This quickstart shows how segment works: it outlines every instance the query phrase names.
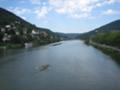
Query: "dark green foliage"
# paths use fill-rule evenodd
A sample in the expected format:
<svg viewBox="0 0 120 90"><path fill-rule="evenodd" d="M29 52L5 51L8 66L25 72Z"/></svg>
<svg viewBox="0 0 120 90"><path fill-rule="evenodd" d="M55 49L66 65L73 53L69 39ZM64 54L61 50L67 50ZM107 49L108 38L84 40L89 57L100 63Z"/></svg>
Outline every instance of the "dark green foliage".
<svg viewBox="0 0 120 90"><path fill-rule="evenodd" d="M111 46L118 48L120 48L120 31L115 31L111 32L102 34L98 34L92 38L92 42L93 41L97 43L103 44ZM106 54L110 55L116 62L120 64L120 52L116 50L114 50L111 48L102 47L97 45L94 45L95 47L101 50Z"/></svg>
<svg viewBox="0 0 120 90"><path fill-rule="evenodd" d="M99 34L92 38L92 40L98 43L104 44L112 46L119 47L120 49L120 32L116 31L117 32L113 31L115 32L111 32L103 34Z"/></svg>
<svg viewBox="0 0 120 90"><path fill-rule="evenodd" d="M32 24L24 20L12 13L2 8L0 8L0 45L8 46L8 45L10 46L11 44L11 47L15 47L15 45L20 46L18 45L23 46L24 46L24 43L28 43L30 42L34 43L35 42L40 45L45 43L56 42L54 41L59 41L59 37L54 33L48 29L43 28L39 28ZM33 34L32 31L35 31L36 33L37 34Z"/></svg>

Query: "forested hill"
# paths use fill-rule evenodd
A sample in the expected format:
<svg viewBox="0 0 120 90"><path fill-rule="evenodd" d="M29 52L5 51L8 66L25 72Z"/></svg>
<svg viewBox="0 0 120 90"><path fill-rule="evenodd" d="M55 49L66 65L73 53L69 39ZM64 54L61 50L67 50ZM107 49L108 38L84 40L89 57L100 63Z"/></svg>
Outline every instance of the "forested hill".
<svg viewBox="0 0 120 90"><path fill-rule="evenodd" d="M59 40L59 38L55 33L48 29L36 27L36 26L24 20L11 12L6 10L2 8L0 8L0 46L12 47L16 46L14 47L19 46L24 46L25 43L33 43L37 45L42 44L44 44L57 41Z"/></svg>
<svg viewBox="0 0 120 90"><path fill-rule="evenodd" d="M86 39L101 33L106 33L116 31L120 31L120 20L115 20L117 21L114 21L105 25L95 29L89 32L81 34L81 35L78 37L82 39Z"/></svg>
<svg viewBox="0 0 120 90"><path fill-rule="evenodd" d="M91 40L95 42L100 44L107 45L115 47L120 48L120 20L115 20L117 21L114 21L98 28L94 30L80 35L79 38L85 40L86 43L87 41L87 43Z"/></svg>
<svg viewBox="0 0 120 90"><path fill-rule="evenodd" d="M80 39L77 37L81 34L79 33L64 33L56 32L56 33L60 38L62 40L69 40L76 39Z"/></svg>

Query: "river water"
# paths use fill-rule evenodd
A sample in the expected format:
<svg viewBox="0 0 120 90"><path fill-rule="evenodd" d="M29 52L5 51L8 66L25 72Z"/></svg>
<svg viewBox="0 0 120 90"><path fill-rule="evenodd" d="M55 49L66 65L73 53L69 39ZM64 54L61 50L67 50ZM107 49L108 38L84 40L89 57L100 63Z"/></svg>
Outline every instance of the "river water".
<svg viewBox="0 0 120 90"><path fill-rule="evenodd" d="M61 44L51 44L34 48L18 50L13 50L6 54L0 57L0 90L120 90L120 66L116 63L111 58L95 48L94 47L85 45L82 41L76 40L73 40L69 41L63 41L59 43ZM47 63L49 66L46 70L40 71L39 69L42 65L46 65Z"/></svg>

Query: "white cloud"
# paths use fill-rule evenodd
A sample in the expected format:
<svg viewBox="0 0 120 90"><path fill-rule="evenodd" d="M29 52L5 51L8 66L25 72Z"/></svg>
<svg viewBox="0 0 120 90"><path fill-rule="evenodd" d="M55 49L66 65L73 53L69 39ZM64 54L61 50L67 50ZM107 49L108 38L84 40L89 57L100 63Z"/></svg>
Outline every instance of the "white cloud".
<svg viewBox="0 0 120 90"><path fill-rule="evenodd" d="M89 18L87 17L91 16L87 13L83 13L81 14L74 14L69 17L71 17L75 19L85 18Z"/></svg>
<svg viewBox="0 0 120 90"><path fill-rule="evenodd" d="M25 14L28 14L32 11L29 9L23 8L15 7L17 8L10 7L8 10L14 13L24 19L26 19Z"/></svg>
<svg viewBox="0 0 120 90"><path fill-rule="evenodd" d="M24 0L20 0L19 2L22 4L28 3Z"/></svg>
<svg viewBox="0 0 120 90"><path fill-rule="evenodd" d="M49 0L49 4L53 9L54 11L60 14L64 14L68 16L71 16L73 19L73 17L77 18L81 18L85 17L86 18L92 16L90 15L94 9L99 8L105 5L116 3L120 3L120 0ZM113 13L113 12L109 10L107 13Z"/></svg>
<svg viewBox="0 0 120 90"><path fill-rule="evenodd" d="M46 18L47 14L48 14L49 10L48 8L44 6L45 7L37 8L35 11L35 13L39 19L41 19Z"/></svg>
<svg viewBox="0 0 120 90"><path fill-rule="evenodd" d="M30 13L32 11L29 9L23 8L15 7L17 8L10 7L9 10L20 16L20 15L24 15L26 13Z"/></svg>
<svg viewBox="0 0 120 90"><path fill-rule="evenodd" d="M24 16L21 16L22 19L26 20L28 19Z"/></svg>
<svg viewBox="0 0 120 90"><path fill-rule="evenodd" d="M109 9L104 13L107 15L115 14L116 12L111 9Z"/></svg>
<svg viewBox="0 0 120 90"><path fill-rule="evenodd" d="M105 11L104 10L103 15L114 15L119 14L119 12L115 10L109 9Z"/></svg>
<svg viewBox="0 0 120 90"><path fill-rule="evenodd" d="M68 17L77 18L75 19L84 18L90 18L92 14L93 14L95 9L100 8L104 6L109 4L110 5L116 3L120 3L120 0L28 0L30 4L35 4L36 6L31 10L23 8L12 8L12 11L16 13L16 14L20 16L24 16L25 13L28 13L33 10L35 11L31 12L32 14L36 14L39 19L46 18L48 14L54 12L62 15L66 15ZM113 10L109 10L106 12L104 12L104 15L116 13L116 12L111 11ZM21 3L25 3L27 0L22 0L21 1ZM36 8L38 7L38 4L40 8Z"/></svg>
<svg viewBox="0 0 120 90"><path fill-rule="evenodd" d="M116 2L120 2L120 0L106 0L109 4L116 3Z"/></svg>
<svg viewBox="0 0 120 90"><path fill-rule="evenodd" d="M29 1L33 4L41 4L41 0L31 0Z"/></svg>
<svg viewBox="0 0 120 90"><path fill-rule="evenodd" d="M29 0L32 4L41 5L46 3L46 0Z"/></svg>
<svg viewBox="0 0 120 90"><path fill-rule="evenodd" d="M114 15L119 14L119 12L111 9L109 9L105 11L104 10L103 15Z"/></svg>
<svg viewBox="0 0 120 90"><path fill-rule="evenodd" d="M89 15L95 7L95 4L99 1L97 0L49 0L50 7L51 6L52 6L54 11L60 14L65 14L69 15L73 17L75 16L75 18L78 17L76 18L80 17L78 18L85 17L89 16Z"/></svg>
<svg viewBox="0 0 120 90"><path fill-rule="evenodd" d="M109 4L120 3L120 0L106 0L100 3L104 4L103 5Z"/></svg>
<svg viewBox="0 0 120 90"><path fill-rule="evenodd" d="M109 4L110 2L110 4L116 2L116 0L107 0Z"/></svg>
<svg viewBox="0 0 120 90"><path fill-rule="evenodd" d="M96 3L96 7L101 7L102 5L102 3Z"/></svg>

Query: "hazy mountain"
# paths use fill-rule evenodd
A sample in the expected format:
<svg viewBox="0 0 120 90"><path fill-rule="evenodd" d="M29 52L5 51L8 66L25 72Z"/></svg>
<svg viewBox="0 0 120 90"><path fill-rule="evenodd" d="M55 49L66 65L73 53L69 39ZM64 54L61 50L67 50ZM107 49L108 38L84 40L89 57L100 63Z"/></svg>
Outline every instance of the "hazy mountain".
<svg viewBox="0 0 120 90"><path fill-rule="evenodd" d="M62 40L68 40L73 39L77 39L80 34L81 33L64 33L56 32L56 33L61 39Z"/></svg>

